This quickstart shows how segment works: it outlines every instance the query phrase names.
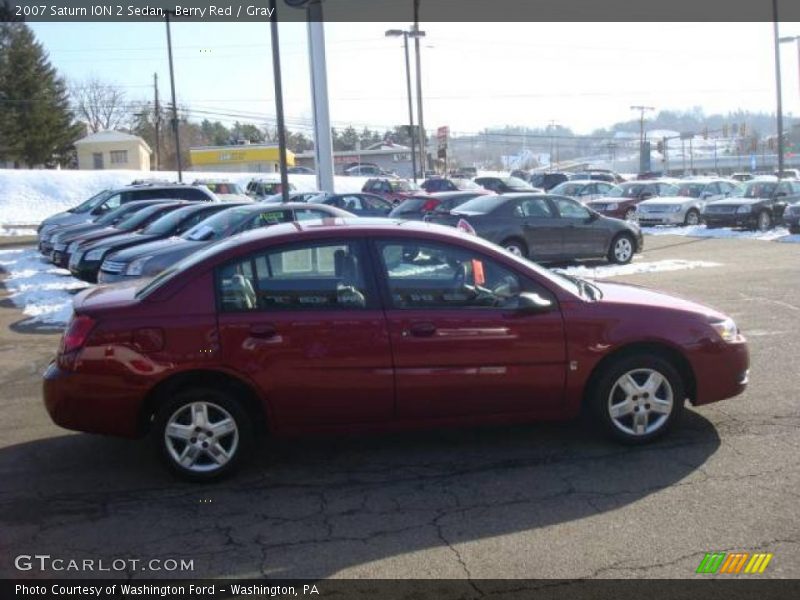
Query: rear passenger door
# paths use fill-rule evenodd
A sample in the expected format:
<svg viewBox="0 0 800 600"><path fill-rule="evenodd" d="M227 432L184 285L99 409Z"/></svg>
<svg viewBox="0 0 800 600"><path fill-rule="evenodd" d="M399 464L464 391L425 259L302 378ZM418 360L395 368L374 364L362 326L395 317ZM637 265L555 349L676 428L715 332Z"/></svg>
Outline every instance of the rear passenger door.
<svg viewBox="0 0 800 600"><path fill-rule="evenodd" d="M533 260L542 260L555 258L561 255L563 251L563 228L567 224L559 220L552 206L545 196L520 199L514 210L515 217L522 220L525 239L528 250L528 256Z"/></svg>
<svg viewBox="0 0 800 600"><path fill-rule="evenodd" d="M268 403L273 424L283 429L388 421L394 415L394 380L387 326L377 295L362 240L337 239L289 244L267 249L226 263L216 270L219 333L224 363L228 368L244 374L262 391Z"/></svg>

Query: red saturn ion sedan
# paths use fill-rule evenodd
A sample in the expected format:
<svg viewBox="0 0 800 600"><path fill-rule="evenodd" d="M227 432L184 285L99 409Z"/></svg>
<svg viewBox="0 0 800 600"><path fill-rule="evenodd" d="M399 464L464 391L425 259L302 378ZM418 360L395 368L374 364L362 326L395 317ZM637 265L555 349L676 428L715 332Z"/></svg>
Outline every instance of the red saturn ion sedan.
<svg viewBox="0 0 800 600"><path fill-rule="evenodd" d="M337 219L282 224L241 234L198 251L150 280L124 287L99 285L78 295L56 358L44 375L44 402L54 422L68 429L130 437L151 433L168 465L180 475L196 480L214 479L233 470L251 450L256 433L274 434L571 418L590 408L599 427L622 442L638 444L660 437L676 423L686 399L699 406L741 394L747 384L749 357L746 343L731 318L708 307L648 289L619 283L592 282L553 273L481 239L447 227L413 221Z"/></svg>

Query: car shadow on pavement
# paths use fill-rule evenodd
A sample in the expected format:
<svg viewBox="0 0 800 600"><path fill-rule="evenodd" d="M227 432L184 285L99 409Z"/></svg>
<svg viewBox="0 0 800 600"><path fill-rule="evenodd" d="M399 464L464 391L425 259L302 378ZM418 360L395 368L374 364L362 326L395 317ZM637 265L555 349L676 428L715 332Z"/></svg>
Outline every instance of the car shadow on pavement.
<svg viewBox="0 0 800 600"><path fill-rule="evenodd" d="M713 425L700 414L687 409L680 427L665 439L643 447L623 447L599 437L590 426L577 421L519 426L440 430L352 437L303 438L262 442L254 460L233 477L211 486L178 482L161 467L149 445L85 434L71 434L0 448L0 524L6 556L39 552L70 558L182 558L194 561L194 572L105 573L101 576L322 578L347 570L366 574L371 563L403 556L406 563L393 567L400 577L460 577L457 545L513 534L546 535L547 527L590 518L645 499L675 485L693 485L706 479L700 467L718 450L721 441ZM426 571L422 550L430 550L452 569ZM92 577L92 573L59 572L25 576ZM0 576L18 575L9 560L0 566Z"/></svg>

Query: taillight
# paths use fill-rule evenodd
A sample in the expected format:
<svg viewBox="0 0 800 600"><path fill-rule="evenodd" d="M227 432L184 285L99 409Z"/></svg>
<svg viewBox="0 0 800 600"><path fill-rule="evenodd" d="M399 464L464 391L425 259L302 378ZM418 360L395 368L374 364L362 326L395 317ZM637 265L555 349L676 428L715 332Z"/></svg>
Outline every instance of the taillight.
<svg viewBox="0 0 800 600"><path fill-rule="evenodd" d="M69 353L83 347L91 331L95 324L95 320L86 315L80 315L72 319L62 339L61 348L61 353Z"/></svg>
<svg viewBox="0 0 800 600"><path fill-rule="evenodd" d="M439 207L440 201L436 199L430 199L425 201L422 207L422 212L431 212L435 210L438 205Z"/></svg>
<svg viewBox="0 0 800 600"><path fill-rule="evenodd" d="M467 233L472 235L476 235L476 232L469 222L462 218L457 222L456 228Z"/></svg>

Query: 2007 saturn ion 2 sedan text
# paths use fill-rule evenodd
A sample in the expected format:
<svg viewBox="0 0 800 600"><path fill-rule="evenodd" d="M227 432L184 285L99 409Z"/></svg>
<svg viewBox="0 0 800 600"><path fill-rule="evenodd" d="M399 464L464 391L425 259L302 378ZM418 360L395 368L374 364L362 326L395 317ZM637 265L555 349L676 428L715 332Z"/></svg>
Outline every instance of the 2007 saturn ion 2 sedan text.
<svg viewBox="0 0 800 600"><path fill-rule="evenodd" d="M599 427L622 442L638 444L659 438L677 422L686 399L698 406L738 395L747 385L749 357L746 342L730 317L705 306L637 286L583 280L553 273L483 240L448 227L411 221L339 218L283 224L243 233L202 249L148 281L120 286L98 286L79 294L55 360L44 374L44 402L54 422L69 429L131 437L151 433L169 467L185 477L202 480L223 476L242 462L258 433L281 434L570 418L588 408Z"/></svg>

